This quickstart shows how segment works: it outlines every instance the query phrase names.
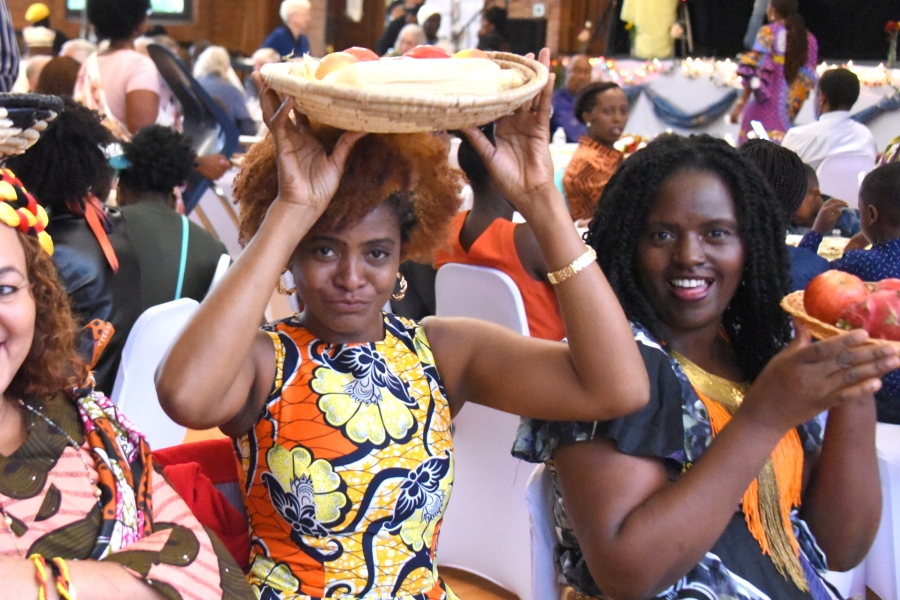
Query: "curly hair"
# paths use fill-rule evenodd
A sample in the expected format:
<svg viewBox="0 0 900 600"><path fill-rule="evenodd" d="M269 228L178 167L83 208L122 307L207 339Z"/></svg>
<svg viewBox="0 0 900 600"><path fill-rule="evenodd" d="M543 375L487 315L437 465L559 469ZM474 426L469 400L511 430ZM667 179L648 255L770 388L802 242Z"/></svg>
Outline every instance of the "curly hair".
<svg viewBox="0 0 900 600"><path fill-rule="evenodd" d="M184 184L191 172L196 155L193 149L190 137L180 133L169 127L151 125L140 130L129 143L123 144L124 154L130 165L120 173L120 184L135 192L154 192L164 194L171 194L174 188Z"/></svg>
<svg viewBox="0 0 900 600"><path fill-rule="evenodd" d="M463 179L462 174L448 163L446 145L430 133L413 134L370 134L358 141L350 152L341 181L333 199L317 223L317 227L342 229L358 221L388 199L393 200L399 212L403 237L401 260L431 261L434 251L446 243L451 222L458 210ZM245 157L234 187L234 201L240 205L240 242L245 245L260 227L268 209L278 194L278 178L274 142L271 135L252 147ZM328 150L341 132L328 128L317 128L316 133Z"/></svg>
<svg viewBox="0 0 900 600"><path fill-rule="evenodd" d="M807 174L802 161L798 155L793 151L766 140L755 139L745 143L739 151L741 155L747 158L758 167L773 190L775 194L776 203L784 215L785 221L785 228L790 220L800 207L806 194L808 183Z"/></svg>
<svg viewBox="0 0 900 600"><path fill-rule="evenodd" d="M75 352L75 342L78 331L75 319L70 307L70 301L58 278L57 272L51 258L41 247L36 238L17 232L25 254L27 276L36 307L35 329L30 351L5 391L11 398L49 399L63 390L68 391L87 379L87 367Z"/></svg>
<svg viewBox="0 0 900 600"><path fill-rule="evenodd" d="M791 335L790 319L780 308L780 301L789 291L789 264L781 215L771 208L776 204L772 191L757 168L726 143L706 135L686 137L664 134L627 159L609 181L602 194L585 240L598 253L598 261L629 318L640 323L657 337L661 337L661 322L638 277L638 245L650 211L664 182L678 172L687 169L709 172L720 178L729 190L735 205L744 252L745 260L741 283L723 315L723 325L733 344L743 376L752 381L772 357L789 342Z"/></svg>
<svg viewBox="0 0 900 600"><path fill-rule="evenodd" d="M86 7L88 21L92 24L99 40L127 40L133 35L147 18L151 5L150 0L87 0Z"/></svg>
<svg viewBox="0 0 900 600"><path fill-rule="evenodd" d="M772 0L772 6L784 20L785 27L787 31L787 46L785 50L784 67L786 80L790 83L794 81L800 69L807 61L809 52L807 31L803 19L799 13L798 0Z"/></svg>
<svg viewBox="0 0 900 600"><path fill-rule="evenodd" d="M103 190L108 191L114 173L102 149L115 141L110 131L102 125L99 114L77 103L69 98L65 98L63 112L50 123L38 142L23 154L8 158L7 166L14 171L25 186L52 217L71 213L65 204L70 201L81 201L90 190L103 198Z"/></svg>
<svg viewBox="0 0 900 600"><path fill-rule="evenodd" d="M577 120L585 125L583 114L591 112L594 108L597 102L597 97L601 94L612 89L621 89L619 85L613 82L603 81L591 83L584 87L578 94L575 100L573 111Z"/></svg>

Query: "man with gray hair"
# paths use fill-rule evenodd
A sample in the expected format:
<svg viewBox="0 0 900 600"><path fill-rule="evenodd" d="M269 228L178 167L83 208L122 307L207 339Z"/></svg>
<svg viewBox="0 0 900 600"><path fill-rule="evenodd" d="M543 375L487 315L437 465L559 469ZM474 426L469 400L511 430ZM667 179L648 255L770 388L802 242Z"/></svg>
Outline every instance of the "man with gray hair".
<svg viewBox="0 0 900 600"><path fill-rule="evenodd" d="M579 121L574 113L575 97L585 86L591 82L592 74L592 67L587 56L580 54L570 57L566 70L566 84L554 92L552 100L552 114L550 123L551 135L561 126L565 132L567 142L572 143L578 142L579 137L586 134L586 126Z"/></svg>
<svg viewBox="0 0 900 600"><path fill-rule="evenodd" d="M283 57L293 56L299 58L310 51L309 41L305 34L309 26L311 18L311 6L308 0L283 0L280 9L280 15L284 24L273 31L262 44L261 48L270 48L278 52Z"/></svg>

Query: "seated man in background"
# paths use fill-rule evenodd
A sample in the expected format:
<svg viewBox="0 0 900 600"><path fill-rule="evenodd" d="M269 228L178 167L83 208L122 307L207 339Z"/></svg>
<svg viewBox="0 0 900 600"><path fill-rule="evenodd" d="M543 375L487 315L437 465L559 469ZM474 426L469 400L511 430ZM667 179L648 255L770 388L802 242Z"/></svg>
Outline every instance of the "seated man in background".
<svg viewBox="0 0 900 600"><path fill-rule="evenodd" d="M804 162L816 169L826 157L838 154L854 154L871 156L873 166L876 160L877 148L872 132L865 126L851 119L850 111L857 100L860 92L860 85L858 77L848 69L836 68L825 72L819 80L815 102L816 122L790 128L782 142L782 146L796 152Z"/></svg>
<svg viewBox="0 0 900 600"><path fill-rule="evenodd" d="M170 128L159 126L150 126L140 131L131 142L124 145L124 155L129 165L120 173L118 198L132 244L139 259L141 272L142 310L180 298L191 298L201 302L209 289L220 258L227 251L224 245L203 229L175 211L175 188L184 184L190 174L195 155L188 137Z"/></svg>
<svg viewBox="0 0 900 600"><path fill-rule="evenodd" d="M815 169L808 165L804 164L804 169L807 176L807 192L798 210L794 213L788 228L788 233L802 235L814 230L824 236L832 235L835 230L839 231L841 237L851 238L860 232L860 225L859 218L855 210L848 207L847 202L832 197L826 201L820 191L818 179Z"/></svg>
<svg viewBox="0 0 900 600"><path fill-rule="evenodd" d="M566 142L571 143L578 142L579 138L586 133L586 128L583 122L577 118L574 110L576 95L591 82L592 74L592 67L587 56L580 54L571 57L567 66L565 84L554 92L552 100L552 111L550 123L551 135L561 126L566 134Z"/></svg>
<svg viewBox="0 0 900 600"><path fill-rule="evenodd" d="M512 278L521 293L531 337L558 341L566 336L555 293L547 279L547 268L533 232L528 224L511 222L515 210L489 174L483 162L466 138L462 138L458 154L458 161L474 192L473 210L460 212L452 222L449 249L436 252L435 265L438 269L449 262L488 267L502 271ZM493 123L481 128L493 143Z"/></svg>

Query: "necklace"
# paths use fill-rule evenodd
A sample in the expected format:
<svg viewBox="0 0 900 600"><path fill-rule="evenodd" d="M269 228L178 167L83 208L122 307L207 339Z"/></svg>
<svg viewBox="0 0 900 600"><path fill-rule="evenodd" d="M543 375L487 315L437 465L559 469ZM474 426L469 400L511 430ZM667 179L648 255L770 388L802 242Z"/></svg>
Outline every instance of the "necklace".
<svg viewBox="0 0 900 600"><path fill-rule="evenodd" d="M74 450L81 461L83 465L98 505L102 508L101 498L102 492L97 486L97 482L91 472L90 466L82 454L80 445L70 436L66 430L46 416L39 410L19 399L18 401L19 405L31 413L45 422L50 428L58 431L66 438L68 446ZM19 558L25 558L18 545L17 541L18 537L13 527L15 523L14 518L8 513L4 507L0 506L0 513L7 531L12 537L14 547Z"/></svg>

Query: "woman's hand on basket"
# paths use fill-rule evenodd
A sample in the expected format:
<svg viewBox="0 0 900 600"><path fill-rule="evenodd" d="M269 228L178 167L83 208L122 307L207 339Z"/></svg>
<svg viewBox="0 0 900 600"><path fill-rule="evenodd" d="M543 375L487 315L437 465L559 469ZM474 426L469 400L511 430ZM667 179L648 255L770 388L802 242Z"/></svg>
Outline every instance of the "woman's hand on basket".
<svg viewBox="0 0 900 600"><path fill-rule="evenodd" d="M354 144L366 134L357 132L345 132L329 155L314 135L307 116L294 109L293 99L289 97L282 102L274 91L266 87L259 73L253 73L254 81L262 89L261 100L264 121L273 136L278 166L279 188L279 201L311 209L316 217L324 212L338 187L348 155ZM294 120L290 119L293 110Z"/></svg>
<svg viewBox="0 0 900 600"><path fill-rule="evenodd" d="M463 130L470 142L484 161L493 179L516 208L527 218L531 207L539 203L546 203L548 195L554 193L553 167L549 150L550 136L550 112L555 76L551 73L545 86L535 98L518 109L514 113L501 118L496 123L495 135L496 145L491 144L481 131L474 127ZM545 48L540 53L539 60L544 66L549 68L550 51Z"/></svg>
<svg viewBox="0 0 900 600"><path fill-rule="evenodd" d="M795 321L796 336L792 343L771 360L748 391L740 412L785 432L828 409L844 404L864 401L881 388L880 378L900 366L897 347L866 343L869 337L863 330L854 330L814 344L807 326Z"/></svg>

